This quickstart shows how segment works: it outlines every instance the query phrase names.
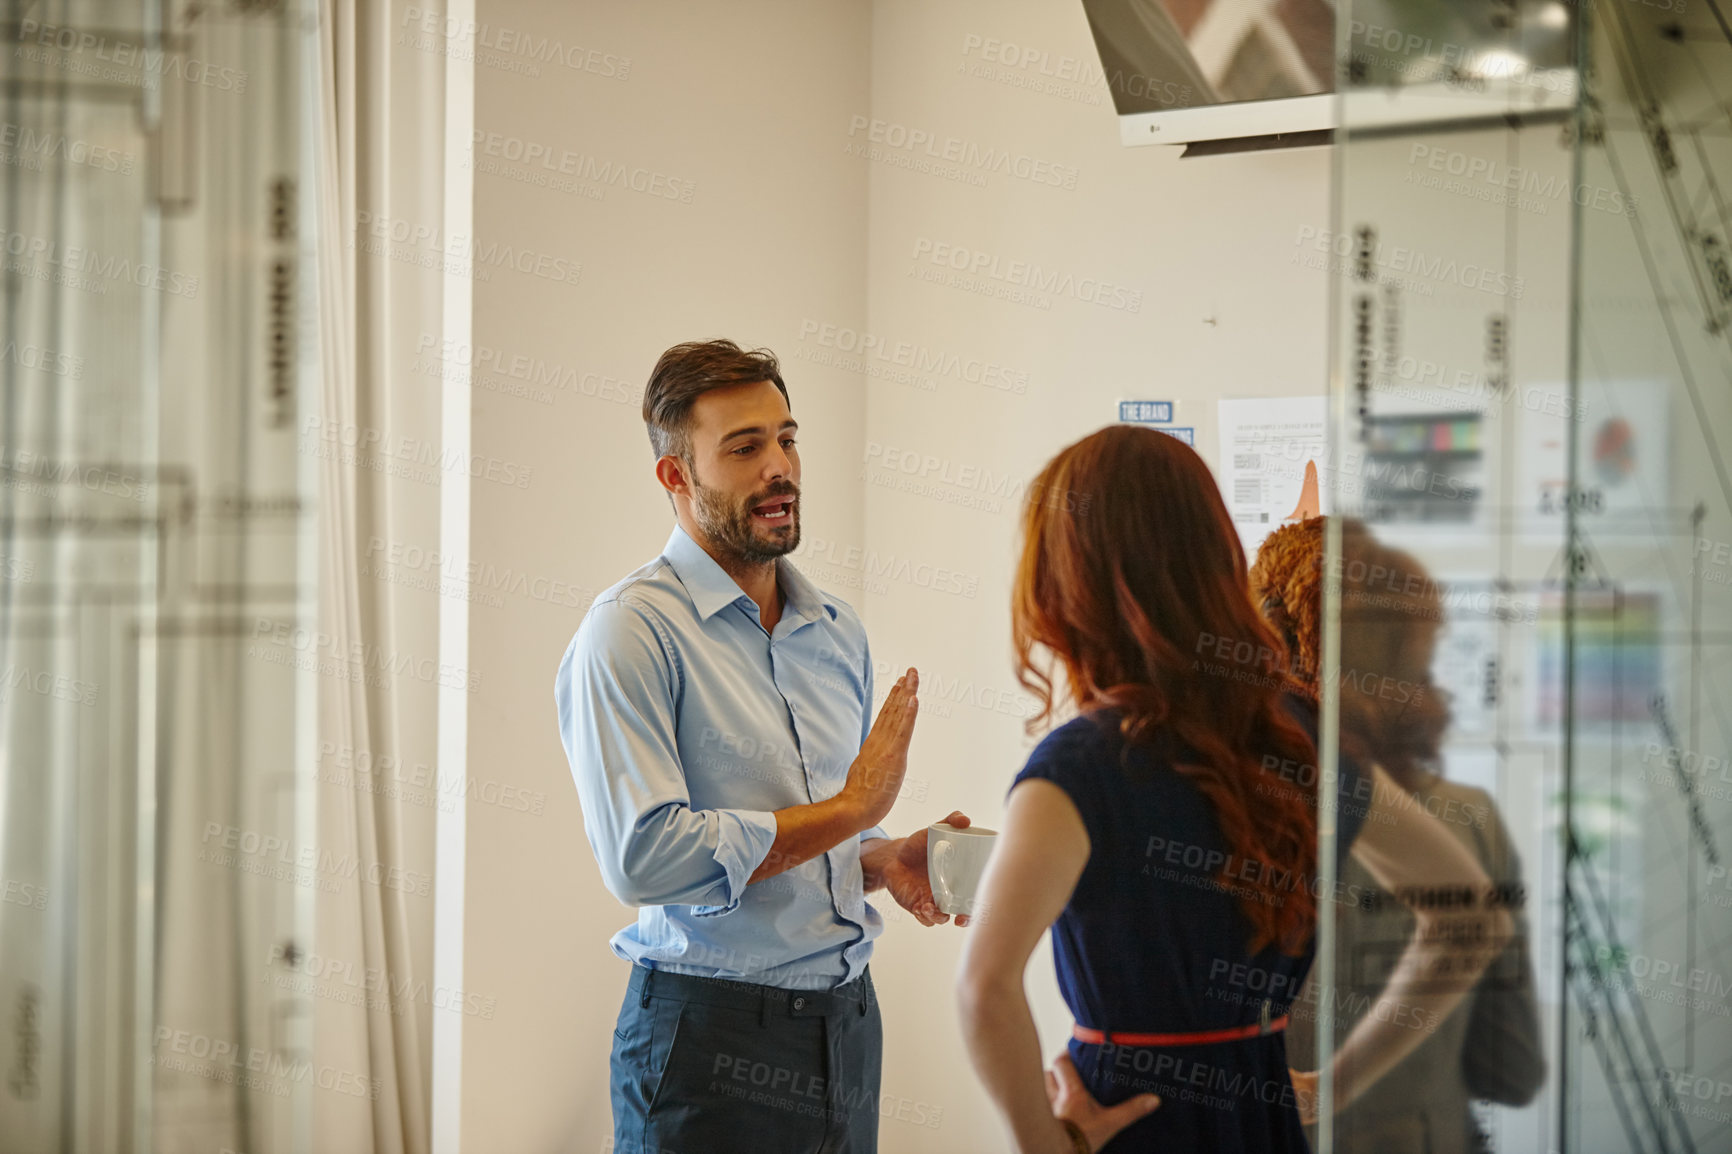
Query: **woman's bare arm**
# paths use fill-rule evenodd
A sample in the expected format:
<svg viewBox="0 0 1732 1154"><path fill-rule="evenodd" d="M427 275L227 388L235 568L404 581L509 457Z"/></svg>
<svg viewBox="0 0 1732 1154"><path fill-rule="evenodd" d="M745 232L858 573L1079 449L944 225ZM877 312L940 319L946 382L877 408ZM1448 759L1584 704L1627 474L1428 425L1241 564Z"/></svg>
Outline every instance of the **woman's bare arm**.
<svg viewBox="0 0 1732 1154"><path fill-rule="evenodd" d="M1073 1146L1049 1101L1049 1083L1043 1072L1039 1041L1022 982L1027 963L1042 935L1063 911L1090 856L1089 834L1074 804L1060 786L1030 778L1012 790L1005 821L982 882L975 924L964 949L956 984L963 1034L976 1072L1008 1123L1019 1154L1071 1154ZM1104 1111L1092 1101L1077 1102L1066 1094L1068 1116L1082 1128L1094 1150L1159 1103L1153 1095L1142 1095Z"/></svg>

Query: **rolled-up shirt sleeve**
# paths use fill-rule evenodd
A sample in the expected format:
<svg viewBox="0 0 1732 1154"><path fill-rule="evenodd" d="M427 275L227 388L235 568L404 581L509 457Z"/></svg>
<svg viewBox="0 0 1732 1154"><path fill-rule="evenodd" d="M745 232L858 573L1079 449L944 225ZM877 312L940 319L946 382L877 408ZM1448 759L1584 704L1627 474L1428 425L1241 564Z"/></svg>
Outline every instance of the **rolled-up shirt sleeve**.
<svg viewBox="0 0 1732 1154"><path fill-rule="evenodd" d="M689 905L697 915L723 914L737 907L752 873L769 853L777 833L774 812L736 809L693 810L677 746L676 702L681 680L676 656L646 611L622 599L592 605L561 662L555 688L562 738L578 791L586 834L608 890L628 906Z"/></svg>

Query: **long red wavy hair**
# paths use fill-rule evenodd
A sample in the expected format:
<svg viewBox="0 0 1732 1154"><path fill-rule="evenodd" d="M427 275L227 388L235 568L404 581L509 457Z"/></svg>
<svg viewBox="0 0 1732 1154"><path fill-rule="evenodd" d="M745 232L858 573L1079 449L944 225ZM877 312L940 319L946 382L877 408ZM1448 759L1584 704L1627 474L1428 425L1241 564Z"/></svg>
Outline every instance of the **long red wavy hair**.
<svg viewBox="0 0 1732 1154"><path fill-rule="evenodd" d="M1287 711L1281 696L1292 686L1281 663L1282 645L1250 601L1243 550L1209 469L1191 448L1159 430L1114 424L1065 448L1046 465L1024 499L1022 522L1024 542L1013 593L1012 627L1018 679L1042 704L1027 726L1032 734L1053 716L1057 689L1051 667L1036 664L1035 649L1042 646L1063 669L1064 688L1081 712L1120 711L1119 729L1128 744L1193 749L1197 757L1173 768L1193 781L1211 804L1231 853L1264 867L1250 876L1301 879L1298 885L1246 884L1243 869L1229 882L1253 928L1252 954L1273 944L1290 954L1302 953L1313 933L1317 906L1310 885L1316 858L1315 793L1311 790L1258 790L1267 754L1315 766L1315 745ZM1221 638L1252 658L1216 675L1204 671Z"/></svg>

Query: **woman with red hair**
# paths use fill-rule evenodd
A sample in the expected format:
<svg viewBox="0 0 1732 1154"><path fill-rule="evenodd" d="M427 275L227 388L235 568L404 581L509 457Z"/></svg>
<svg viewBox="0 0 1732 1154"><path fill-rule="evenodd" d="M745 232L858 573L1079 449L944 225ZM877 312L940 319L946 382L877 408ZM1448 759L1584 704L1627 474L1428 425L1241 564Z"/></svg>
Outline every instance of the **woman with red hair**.
<svg viewBox="0 0 1732 1154"><path fill-rule="evenodd" d="M1415 557L1381 542L1361 521L1342 519L1338 559L1326 564L1326 518L1316 517L1283 527L1264 540L1249 574L1252 595L1269 624L1283 637L1293 672L1311 694L1319 692L1325 573L1335 578L1340 608L1340 656L1337 701L1344 750L1362 762L1375 762L1403 792L1395 801L1434 813L1484 867L1513 910L1523 905L1520 857L1489 793L1442 777L1442 742L1450 722L1449 695L1433 682L1431 669L1445 615L1442 589ZM1471 1104L1476 1099L1523 1106L1540 1091L1546 1071L1533 973L1520 914L1517 935L1478 983L1458 981L1473 992L1462 1011L1426 1025L1424 1040L1378 1083L1377 1090L1338 1112L1332 1154L1465 1154L1485 1148ZM1349 1036L1381 977L1362 963L1383 944L1408 937L1410 913L1354 860L1345 863L1341 877L1367 900L1337 910L1334 984L1340 1009L1336 1037ZM1290 1031L1298 1065L1316 1046L1317 974L1301 993ZM1408 692L1377 693L1390 680Z"/></svg>
<svg viewBox="0 0 1732 1154"><path fill-rule="evenodd" d="M1374 765L1318 775L1314 711L1285 668L1282 644L1251 604L1243 553L1209 470L1189 446L1154 430L1118 424L1096 432L1058 453L1029 490L1011 615L1019 678L1043 704L1030 730L1053 717L1062 693L1078 714L1043 738L1016 779L956 983L970 1058L1023 1154L1111 1151L1308 1151L1300 1109L1314 1103L1314 1074L1292 1083L1282 1027L1310 966L1319 903L1357 899L1317 877L1317 780L1334 781L1340 853L1349 847L1379 884L1398 896L1445 888L1474 900L1416 904L1416 932L1394 963L1377 1007L1338 1048L1335 1099L1350 1100L1419 1043L1421 1034L1399 1023L1396 1010L1447 1015L1463 995L1430 981L1441 971L1478 974L1511 933L1508 913L1481 899L1489 879L1472 855L1425 811L1384 811L1387 777ZM1076 1021L1067 1051L1045 1075L1022 980L1027 960L1049 926L1061 992Z"/></svg>

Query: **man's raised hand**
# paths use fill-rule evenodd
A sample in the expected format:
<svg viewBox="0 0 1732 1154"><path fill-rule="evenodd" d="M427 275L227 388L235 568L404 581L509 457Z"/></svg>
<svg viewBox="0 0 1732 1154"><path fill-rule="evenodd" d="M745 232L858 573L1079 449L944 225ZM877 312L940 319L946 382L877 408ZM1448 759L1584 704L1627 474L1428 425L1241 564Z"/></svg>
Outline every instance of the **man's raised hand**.
<svg viewBox="0 0 1732 1154"><path fill-rule="evenodd" d="M892 688L849 771L841 794L858 807L862 830L878 824L888 815L900 792L907 769L907 755L918 710L918 673L910 667Z"/></svg>

